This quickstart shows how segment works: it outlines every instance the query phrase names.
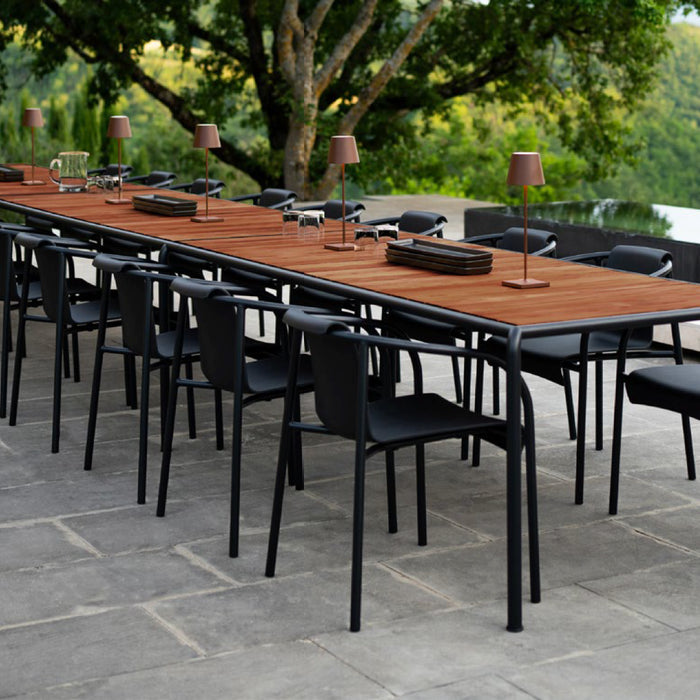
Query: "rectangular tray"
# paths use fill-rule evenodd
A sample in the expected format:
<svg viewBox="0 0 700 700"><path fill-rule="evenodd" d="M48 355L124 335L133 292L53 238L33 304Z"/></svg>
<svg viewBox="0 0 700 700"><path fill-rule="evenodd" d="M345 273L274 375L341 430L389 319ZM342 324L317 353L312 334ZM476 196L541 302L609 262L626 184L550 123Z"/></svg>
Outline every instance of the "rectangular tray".
<svg viewBox="0 0 700 700"><path fill-rule="evenodd" d="M387 245L387 253L389 250L403 255L458 266L481 265L492 263L493 255L491 251L479 250L464 247L440 241L413 238L396 241L390 241Z"/></svg>
<svg viewBox="0 0 700 700"><path fill-rule="evenodd" d="M492 269L492 260L481 261L477 261L467 265L461 264L456 265L431 259L429 257L404 253L392 250L387 246L386 253L387 261L391 263L417 267L447 274L466 275L477 275L490 273Z"/></svg>
<svg viewBox="0 0 700 700"><path fill-rule="evenodd" d="M132 197L133 206L138 210L168 216L187 216L195 214L197 209L197 204L195 201L157 194L151 194L147 195L136 195Z"/></svg>
<svg viewBox="0 0 700 700"><path fill-rule="evenodd" d="M24 174L23 170L15 168L10 167L5 165L0 165L0 182L15 182L24 180Z"/></svg>

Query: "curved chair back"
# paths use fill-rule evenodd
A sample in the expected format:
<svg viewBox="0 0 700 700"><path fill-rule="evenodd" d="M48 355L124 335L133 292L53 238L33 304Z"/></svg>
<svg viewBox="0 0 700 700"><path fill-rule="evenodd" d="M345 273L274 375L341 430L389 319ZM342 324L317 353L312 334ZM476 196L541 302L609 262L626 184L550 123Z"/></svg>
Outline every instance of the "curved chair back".
<svg viewBox="0 0 700 700"><path fill-rule="evenodd" d="M549 231L538 229L528 228L528 254L553 257L555 255L558 238L555 234ZM523 248L524 227L511 227L506 230L498 242L497 248L518 252L522 252Z"/></svg>
<svg viewBox="0 0 700 700"><path fill-rule="evenodd" d="M441 238L444 226L447 222L447 218L443 215L433 212L412 210L408 210L403 213L398 221L398 226L400 230L412 233L427 235L436 235Z"/></svg>
<svg viewBox="0 0 700 700"><path fill-rule="evenodd" d="M206 178L198 178L192 182L188 190L191 194L203 195L205 194L206 186ZM208 192L209 196L218 196L219 194L225 186L225 182L223 181L210 178L208 184Z"/></svg>
<svg viewBox="0 0 700 700"><path fill-rule="evenodd" d="M672 276L672 254L664 250L645 246L625 245L619 245L612 248L607 258L607 267L619 270L639 273L654 276Z"/></svg>
<svg viewBox="0 0 700 700"><path fill-rule="evenodd" d="M266 188L261 193L258 201L258 205L263 207L275 209L287 209L296 200L297 196L295 192L286 189Z"/></svg>
<svg viewBox="0 0 700 700"><path fill-rule="evenodd" d="M177 176L176 173L168 171L154 170L149 173L144 180L145 185L155 187L166 187L174 182Z"/></svg>
<svg viewBox="0 0 700 700"><path fill-rule="evenodd" d="M360 221L361 212L365 210L365 206L360 202L353 200L345 200L345 220L356 223ZM342 220L342 200L333 199L328 201L323 205L322 210L324 211L325 217L329 219Z"/></svg>

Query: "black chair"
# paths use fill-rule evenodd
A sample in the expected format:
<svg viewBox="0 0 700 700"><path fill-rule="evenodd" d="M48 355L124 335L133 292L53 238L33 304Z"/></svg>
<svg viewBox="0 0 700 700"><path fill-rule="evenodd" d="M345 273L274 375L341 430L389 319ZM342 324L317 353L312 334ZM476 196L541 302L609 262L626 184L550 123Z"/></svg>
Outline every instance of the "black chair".
<svg viewBox="0 0 700 700"><path fill-rule="evenodd" d="M288 348L284 338L274 343L266 343L245 337L246 311L263 309L280 316L289 307L278 302L231 296L247 291L215 282L178 278L171 283L172 290L181 295L181 301L165 430L157 515L162 517L165 513L175 419L175 411L178 386L190 387L194 384L190 378L181 378L179 372L182 355L182 342L185 332L187 300L191 300L197 320L199 335L201 369L209 384L219 391L233 392L234 397L231 469L232 475L229 556L238 557L242 423L243 408L255 402L271 400L285 395L289 366ZM312 387L310 368L307 357L303 362L296 381L300 392L309 391ZM289 473L299 489L303 486L302 474L291 468ZM293 413L298 416L299 408L296 404Z"/></svg>
<svg viewBox="0 0 700 700"><path fill-rule="evenodd" d="M488 234L460 239L461 242L483 245L518 252L523 252L524 242L524 227L511 227L502 233ZM536 256L555 257L558 239L555 233L545 230L528 228L528 254Z"/></svg>
<svg viewBox="0 0 700 700"><path fill-rule="evenodd" d="M611 466L611 478L609 504L609 514L614 515L618 510L619 484L624 395L625 390L631 403L656 407L681 414L688 480L696 480L696 474L690 418L700 419L700 365L683 365L682 350L678 325L673 323L672 328L675 365L655 366L638 369L626 374L627 346L631 333L627 330L620 343L617 370Z"/></svg>
<svg viewBox="0 0 700 700"><path fill-rule="evenodd" d="M113 163L100 168L88 170L88 175L102 175L116 178L120 172L119 164ZM122 177L126 182L126 176L129 176L133 169L132 165L121 164L121 173Z"/></svg>
<svg viewBox="0 0 700 700"><path fill-rule="evenodd" d="M107 325L102 316L98 335L83 469L90 471L92 464L104 353L117 353L131 359L139 356L142 360L137 503L145 503L146 494L148 424L150 373L156 369L160 371L161 432L163 436L168 396L167 392L170 384L169 371L174 356L176 332L168 328L169 311L167 306L168 288L175 277L165 265L136 259L126 259L100 254L93 261L93 265L103 272L103 315L106 311L105 300L111 277L115 278L119 303L122 313L122 347L105 345L105 330ZM188 328L183 333L180 350L182 359L186 365L188 378L192 378L192 364L199 356L199 337L197 329ZM191 437L195 436L193 404L193 393L190 387L188 401ZM160 308L155 308L155 287L159 287ZM221 414L220 404L221 398L220 392L216 392L217 416ZM157 326L158 319L164 324L160 332Z"/></svg>
<svg viewBox="0 0 700 700"><path fill-rule="evenodd" d="M290 190L274 188L266 188L260 193L241 195L229 198L229 201L244 201L251 200L254 205L274 209L282 210L287 209L293 204L297 197L296 193Z"/></svg>
<svg viewBox="0 0 700 700"><path fill-rule="evenodd" d="M386 224L390 224L397 225L399 230L428 236L435 236L439 238L443 238L443 229L448 220L444 215L432 212L413 210L408 210L399 216L386 217L363 222L367 226Z"/></svg>
<svg viewBox="0 0 700 700"><path fill-rule="evenodd" d="M319 210L323 211L326 219L342 220L343 216L343 205L342 200L333 199L328 201L321 205L311 205L294 208L300 211ZM360 222L361 213L365 210L365 206L361 202L353 200L345 200L345 221L356 223Z"/></svg>
<svg viewBox="0 0 700 700"><path fill-rule="evenodd" d="M596 450L602 449L603 421L602 413L603 393L603 361L616 359L622 331L597 331L589 334L572 333L544 338L528 338L523 341L521 347L522 371L536 375L564 387L570 436L572 440L578 438L575 501L578 505L583 502L584 459L587 370L589 361L595 362L596 434ZM620 271L644 274L656 277L669 277L672 272L672 255L664 250L642 246L618 245L610 251L573 256L566 260L584 263L589 262ZM674 355L672 350L652 349L653 327L635 328L627 346L628 355L632 357L668 357ZM501 357L505 356L506 340L501 337L493 336L479 345L483 351ZM570 372L579 372L578 421L574 409ZM477 375L477 395L480 380Z"/></svg>
<svg viewBox="0 0 700 700"><path fill-rule="evenodd" d="M207 192L207 180L204 178L199 178L191 182L175 185L169 185L167 189L174 190L182 190L189 193L204 196ZM219 198L221 192L225 186L225 182L220 180L210 178L208 181L208 196Z"/></svg>
<svg viewBox="0 0 700 700"><path fill-rule="evenodd" d="M476 414L433 393L423 393L419 353L455 356L477 356L472 351L445 345L421 345L392 338L380 337L367 321L323 317L292 308L285 316L285 322L293 329L292 348L292 369L300 358L301 333L305 333L310 345L316 409L321 425L302 424L294 414L297 396L295 370L291 371L285 403L266 568L266 576L274 576L281 521L285 474L295 436L300 430L334 434L355 441L355 455L351 603L351 632L360 630L365 461L374 454L382 451L386 454L389 531L396 532L396 511L393 460L393 452L402 447L415 445L418 516L418 545L427 544L427 528L424 448L427 443L470 434L479 436L505 448L505 422L496 418ZM523 401L525 417L524 442L526 448L531 590L533 603L540 600L534 433L531 403L527 389L523 384ZM414 393L402 396L393 393L393 360L399 351L408 351L414 368ZM382 396L371 401L369 388L369 351L373 346L379 350L382 360ZM360 323L369 333L358 333Z"/></svg>
<svg viewBox="0 0 700 700"><path fill-rule="evenodd" d="M17 347L25 348L26 321L51 323L57 326L54 355L53 407L51 453L59 452L61 396L61 359L64 354L66 359L65 374L69 377L68 352L68 336L72 337L74 372L74 381L80 381L78 333L97 329L100 316L99 288L85 280L67 275L72 258L93 258L96 253L63 246L73 243L79 245L78 241L69 241L22 233L16 236L16 242L25 248L25 269L30 269L32 254L36 257L40 280L42 306L45 316L38 316L27 313L29 302L29 285L23 285L21 294ZM17 419L23 352L16 352L15 358L9 424L15 426ZM107 325L112 326L122 323L116 303L109 303L107 311Z"/></svg>
<svg viewBox="0 0 700 700"><path fill-rule="evenodd" d="M131 176L124 179L124 182L135 183L141 183L146 186L158 188L166 188L170 187L177 177L176 173L168 171L154 170L147 174Z"/></svg>

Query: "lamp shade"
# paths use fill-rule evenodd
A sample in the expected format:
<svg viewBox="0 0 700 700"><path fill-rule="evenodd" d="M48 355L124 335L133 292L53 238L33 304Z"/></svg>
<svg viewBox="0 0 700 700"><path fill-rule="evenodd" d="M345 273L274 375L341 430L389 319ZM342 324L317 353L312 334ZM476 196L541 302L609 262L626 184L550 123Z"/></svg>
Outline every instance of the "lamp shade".
<svg viewBox="0 0 700 700"><path fill-rule="evenodd" d="M120 116L111 116L109 120L107 134L108 138L130 138L132 135L128 116L118 115Z"/></svg>
<svg viewBox="0 0 700 700"><path fill-rule="evenodd" d="M194 148L217 148L221 146L217 125L213 124L198 124L195 129L194 142Z"/></svg>
<svg viewBox="0 0 700 700"><path fill-rule="evenodd" d="M513 152L511 157L507 180L507 185L543 185L545 182L539 153L535 152Z"/></svg>
<svg viewBox="0 0 700 700"><path fill-rule="evenodd" d="M340 164L359 163L359 156L354 136L350 135L337 135L331 137L328 158L328 163Z"/></svg>
<svg viewBox="0 0 700 700"><path fill-rule="evenodd" d="M22 119L22 125L26 127L44 127L44 122L40 108L25 108Z"/></svg>

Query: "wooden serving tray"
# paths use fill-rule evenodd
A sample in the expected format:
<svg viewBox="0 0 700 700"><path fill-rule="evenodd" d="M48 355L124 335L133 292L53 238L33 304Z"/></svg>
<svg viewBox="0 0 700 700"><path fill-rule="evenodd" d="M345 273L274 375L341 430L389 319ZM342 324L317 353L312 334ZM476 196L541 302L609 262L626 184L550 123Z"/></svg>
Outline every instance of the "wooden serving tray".
<svg viewBox="0 0 700 700"><path fill-rule="evenodd" d="M395 242L389 241L386 250L387 261L397 264L410 265L448 274L457 274L466 275L487 274L492 270L493 256L492 252L467 248L440 241L417 239L407 239Z"/></svg>
<svg viewBox="0 0 700 700"><path fill-rule="evenodd" d="M136 195L132 197L133 206L138 210L158 214L170 216L189 216L195 214L197 209L197 205L195 201L157 194L149 194L147 195Z"/></svg>

